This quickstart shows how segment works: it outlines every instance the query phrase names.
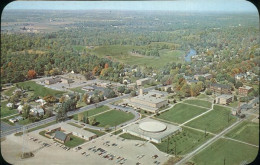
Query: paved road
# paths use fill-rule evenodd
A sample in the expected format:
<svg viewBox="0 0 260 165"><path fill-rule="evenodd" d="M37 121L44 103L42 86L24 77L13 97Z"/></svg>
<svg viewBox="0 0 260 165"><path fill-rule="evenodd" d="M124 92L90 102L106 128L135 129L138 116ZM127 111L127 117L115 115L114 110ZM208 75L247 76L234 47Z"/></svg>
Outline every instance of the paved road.
<svg viewBox="0 0 260 165"><path fill-rule="evenodd" d="M225 134L229 131L234 127L243 121L243 119L240 119L233 124L221 132L211 139L207 141L207 142L203 144L199 147L185 156L183 159L176 163L176 165L180 165L185 163L186 162L196 154L211 144L219 139Z"/></svg>
<svg viewBox="0 0 260 165"><path fill-rule="evenodd" d="M74 111L71 111L66 114L69 116L73 116L75 114L95 108L97 106L101 106L107 104L111 102L113 102L126 98L130 96L130 94L125 94L125 95L114 98L108 99L99 103L86 106ZM56 120L56 116L52 116L52 117L46 119L33 123L26 125L25 128L26 130L34 128L45 124ZM1 133L0 137L3 137L11 134L14 133L22 131L22 125L20 125L15 128L10 130L3 131L1 128ZM155 88L154 85L153 87L146 88L145 87L144 92L146 92ZM158 87L160 86L159 84Z"/></svg>

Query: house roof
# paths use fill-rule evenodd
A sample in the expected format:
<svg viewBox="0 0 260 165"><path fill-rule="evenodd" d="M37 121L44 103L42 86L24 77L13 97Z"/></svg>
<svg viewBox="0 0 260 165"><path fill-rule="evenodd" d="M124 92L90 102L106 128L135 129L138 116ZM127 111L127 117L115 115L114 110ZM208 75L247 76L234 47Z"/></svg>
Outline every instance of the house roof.
<svg viewBox="0 0 260 165"><path fill-rule="evenodd" d="M220 84L216 83L212 83L211 86L216 87L222 88L231 89L231 86L230 85Z"/></svg>
<svg viewBox="0 0 260 165"><path fill-rule="evenodd" d="M66 141L65 140L67 136L64 132L58 131L56 131L55 134L54 138L58 139L62 141Z"/></svg>
<svg viewBox="0 0 260 165"><path fill-rule="evenodd" d="M228 95L224 94L216 97L219 98L228 99L234 97L232 95Z"/></svg>

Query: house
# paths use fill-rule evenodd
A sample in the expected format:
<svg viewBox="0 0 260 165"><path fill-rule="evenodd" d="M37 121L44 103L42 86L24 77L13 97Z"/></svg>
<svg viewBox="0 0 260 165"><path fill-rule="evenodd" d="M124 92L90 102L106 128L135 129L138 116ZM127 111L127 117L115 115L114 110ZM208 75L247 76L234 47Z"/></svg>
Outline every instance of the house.
<svg viewBox="0 0 260 165"><path fill-rule="evenodd" d="M11 108L13 107L13 103L8 103L7 102L6 107Z"/></svg>
<svg viewBox="0 0 260 165"><path fill-rule="evenodd" d="M71 79L65 78L61 78L61 83L68 84L73 83L73 80Z"/></svg>
<svg viewBox="0 0 260 165"><path fill-rule="evenodd" d="M32 108L31 110L30 108L30 113L31 113L35 116L38 114L40 116L44 115L44 110L41 108Z"/></svg>
<svg viewBox="0 0 260 165"><path fill-rule="evenodd" d="M141 86L149 83L151 79L149 78L142 78L144 79L140 79L136 81L136 84L139 86Z"/></svg>
<svg viewBox="0 0 260 165"><path fill-rule="evenodd" d="M244 74L236 74L235 77L236 80L240 80L246 78L246 75Z"/></svg>
<svg viewBox="0 0 260 165"><path fill-rule="evenodd" d="M50 78L45 80L44 83L48 85L54 84L60 82L61 82L61 78L59 77L52 77Z"/></svg>
<svg viewBox="0 0 260 165"><path fill-rule="evenodd" d="M191 85L192 83L197 84L198 80L195 80L190 79L186 80L187 84Z"/></svg>
<svg viewBox="0 0 260 165"><path fill-rule="evenodd" d="M42 105L45 105L46 103L46 101L42 99L39 99L34 102L39 103Z"/></svg>
<svg viewBox="0 0 260 165"><path fill-rule="evenodd" d="M20 114L23 112L23 105L19 105L17 109Z"/></svg>
<svg viewBox="0 0 260 165"><path fill-rule="evenodd" d="M164 89L164 91L168 91L170 88L171 92L173 90L172 85L168 85L163 87Z"/></svg>
<svg viewBox="0 0 260 165"><path fill-rule="evenodd" d="M127 83L125 84L130 84L132 82L130 80L126 79L124 79L123 82L123 84Z"/></svg>
<svg viewBox="0 0 260 165"><path fill-rule="evenodd" d="M253 88L248 86L242 86L244 87L239 87L238 91L239 95L242 95L247 96L252 90L253 92Z"/></svg>
<svg viewBox="0 0 260 165"><path fill-rule="evenodd" d="M92 87L90 86L86 86L81 89L89 92L89 91L93 91L96 90Z"/></svg>
<svg viewBox="0 0 260 165"><path fill-rule="evenodd" d="M230 95L222 94L224 95L217 96L215 100L216 103L219 104L228 105L231 101L232 103L233 98L233 97L234 96Z"/></svg>
<svg viewBox="0 0 260 165"><path fill-rule="evenodd" d="M210 86L210 90L214 93L225 94L231 94L231 86L229 85L214 83L213 82Z"/></svg>
<svg viewBox="0 0 260 165"><path fill-rule="evenodd" d="M69 141L70 141L70 137L71 133L64 132L60 131L56 131L55 133L54 140L57 140L59 142L63 143L63 144Z"/></svg>
<svg viewBox="0 0 260 165"><path fill-rule="evenodd" d="M17 119L16 118L12 118L8 120L12 123L18 122L17 121Z"/></svg>

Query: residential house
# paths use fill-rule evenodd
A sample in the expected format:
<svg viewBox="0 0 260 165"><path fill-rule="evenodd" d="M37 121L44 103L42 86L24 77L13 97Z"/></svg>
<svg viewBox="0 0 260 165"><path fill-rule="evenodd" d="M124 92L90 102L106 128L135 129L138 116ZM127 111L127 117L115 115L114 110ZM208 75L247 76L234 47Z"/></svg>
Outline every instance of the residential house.
<svg viewBox="0 0 260 165"><path fill-rule="evenodd" d="M81 89L87 91L88 91L88 92L96 90L92 87L90 86L86 86Z"/></svg>
<svg viewBox="0 0 260 165"><path fill-rule="evenodd" d="M41 108L32 108L31 110L30 108L30 113L34 115L35 116L38 114L40 116L44 115L44 110Z"/></svg>
<svg viewBox="0 0 260 165"><path fill-rule="evenodd" d="M20 114L23 113L23 105L19 105L17 109Z"/></svg>
<svg viewBox="0 0 260 165"><path fill-rule="evenodd" d="M69 141L70 141L70 137L72 133L64 132L60 131L56 131L55 133L54 140L58 140L57 141L64 144L65 143Z"/></svg>

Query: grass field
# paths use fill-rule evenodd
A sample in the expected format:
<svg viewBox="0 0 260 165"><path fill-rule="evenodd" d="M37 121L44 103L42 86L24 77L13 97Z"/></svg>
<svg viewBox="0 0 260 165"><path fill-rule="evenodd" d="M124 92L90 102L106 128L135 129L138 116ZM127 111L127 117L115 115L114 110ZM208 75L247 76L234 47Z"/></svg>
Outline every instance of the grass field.
<svg viewBox="0 0 260 165"><path fill-rule="evenodd" d="M11 96L13 92L16 88L17 87L13 87L9 88L5 91L2 93L8 96Z"/></svg>
<svg viewBox="0 0 260 165"><path fill-rule="evenodd" d="M70 122L67 124L69 124L78 128L83 128L83 126L81 126L81 125Z"/></svg>
<svg viewBox="0 0 260 165"><path fill-rule="evenodd" d="M209 99L211 98L207 95L205 94L201 94L199 95L195 98L204 99Z"/></svg>
<svg viewBox="0 0 260 165"><path fill-rule="evenodd" d="M118 130L112 133L112 134L116 135L121 133L122 132L124 131L121 129L119 130Z"/></svg>
<svg viewBox="0 0 260 165"><path fill-rule="evenodd" d="M116 110L113 110L106 112L102 114L95 116L97 122L98 122L97 126L100 127L105 127L106 125L113 126L118 125L125 122L130 120L134 118L134 115L131 113L127 113L122 111Z"/></svg>
<svg viewBox="0 0 260 165"><path fill-rule="evenodd" d="M233 129L228 133L225 136L235 139L243 141L249 143L257 145L259 145L259 124L247 121L244 121L241 123Z"/></svg>
<svg viewBox="0 0 260 165"><path fill-rule="evenodd" d="M72 135L70 136L70 140L64 144L66 146L72 148L82 144L86 141L85 140L76 136Z"/></svg>
<svg viewBox="0 0 260 165"><path fill-rule="evenodd" d="M20 115L18 112L17 114L13 115L14 116L3 118L5 119L1 119L1 121L13 126L16 124L10 122L9 119L16 117Z"/></svg>
<svg viewBox="0 0 260 165"><path fill-rule="evenodd" d="M125 139L133 140L137 140L146 141L145 139L132 135L128 133L123 133L125 134L122 134L119 136Z"/></svg>
<svg viewBox="0 0 260 165"><path fill-rule="evenodd" d="M105 111L111 109L107 106L100 106L100 107L89 110L81 113L82 114L87 115L87 113L89 117L94 115ZM76 120L78 120L78 114L74 115L73 114L73 119Z"/></svg>
<svg viewBox="0 0 260 165"><path fill-rule="evenodd" d="M193 129L183 128L183 130L177 134L174 135L169 137L169 144L168 153L173 154L175 154L175 143L176 145L176 151L177 155L181 155L186 154L190 152L199 146L212 137L212 135L208 134L207 134L205 138L205 133L194 130ZM162 142L157 144L155 142L154 144L158 149L166 153L167 153L167 151L168 139L164 139Z"/></svg>
<svg viewBox="0 0 260 165"><path fill-rule="evenodd" d="M238 101L234 101L232 102L227 106L233 107L234 108L238 106Z"/></svg>
<svg viewBox="0 0 260 165"><path fill-rule="evenodd" d="M92 54L94 54L100 57L110 56L113 59L117 61L132 65L137 64L135 65L150 66L160 68L167 64L169 61L182 62L183 62L183 60L184 52L177 50L161 50L159 51L160 55L160 57L145 56L139 55L141 56L136 56L131 54L132 49L141 49L144 47L140 46L120 45L111 45L109 46L102 46L98 47L93 50L90 50Z"/></svg>
<svg viewBox="0 0 260 165"><path fill-rule="evenodd" d="M51 95L58 96L64 93L65 92L55 90L48 88L45 87L36 83L33 81L25 81L27 82L22 82L18 83L19 85L20 86L25 87L30 86L30 91L31 89L34 93L34 95L43 97L47 95Z"/></svg>
<svg viewBox="0 0 260 165"><path fill-rule="evenodd" d="M8 101L4 101L2 102L1 103L1 118L11 115L18 113L19 112L15 109L10 109L5 105L9 102Z"/></svg>
<svg viewBox="0 0 260 165"><path fill-rule="evenodd" d="M19 124L22 125L26 125L31 123L33 122L29 120L29 118L26 119L18 121Z"/></svg>
<svg viewBox="0 0 260 165"><path fill-rule="evenodd" d="M236 117L232 116L231 113L231 109L229 108L217 105L214 105L214 107L212 111L186 124L188 126L204 130L214 133L218 133L222 131L222 130L230 125L236 121Z"/></svg>
<svg viewBox="0 0 260 165"><path fill-rule="evenodd" d="M94 133L99 136L101 136L105 134L104 132L92 129L86 128L84 128L84 130Z"/></svg>
<svg viewBox="0 0 260 165"><path fill-rule="evenodd" d="M215 142L199 153L193 157L192 162L199 165L209 165L207 164L214 165L219 165L224 163L224 158L225 160L225 164L228 165L238 165L246 161L246 165L247 164L253 161L256 157L258 152L258 148L245 144L225 139L219 139L219 140Z"/></svg>
<svg viewBox="0 0 260 165"><path fill-rule="evenodd" d="M166 120L177 123L182 123L204 112L208 110L206 108L202 108L190 105L179 103L181 104L176 104L174 107L167 111L163 113L156 117L158 118Z"/></svg>
<svg viewBox="0 0 260 165"><path fill-rule="evenodd" d="M211 108L212 103L211 103L207 101L195 99L191 99L189 100L185 100L184 103L187 103L196 105L201 106L207 108Z"/></svg>

